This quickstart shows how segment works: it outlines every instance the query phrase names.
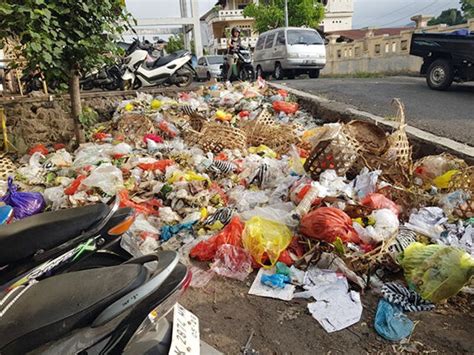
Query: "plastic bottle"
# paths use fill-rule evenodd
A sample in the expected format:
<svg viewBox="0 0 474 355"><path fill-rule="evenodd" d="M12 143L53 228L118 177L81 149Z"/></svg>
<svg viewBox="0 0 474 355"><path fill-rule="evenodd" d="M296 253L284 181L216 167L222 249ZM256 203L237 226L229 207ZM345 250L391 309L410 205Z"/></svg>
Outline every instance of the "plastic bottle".
<svg viewBox="0 0 474 355"><path fill-rule="evenodd" d="M291 217L294 219L298 220L304 215L308 213L314 200L319 196L320 190L318 186L313 182L310 189L298 205L291 213Z"/></svg>

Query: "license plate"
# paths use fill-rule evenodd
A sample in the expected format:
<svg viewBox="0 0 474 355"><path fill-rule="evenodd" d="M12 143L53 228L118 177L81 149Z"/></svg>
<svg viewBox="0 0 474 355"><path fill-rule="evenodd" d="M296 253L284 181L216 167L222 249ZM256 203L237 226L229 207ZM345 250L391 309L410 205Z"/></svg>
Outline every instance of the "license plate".
<svg viewBox="0 0 474 355"><path fill-rule="evenodd" d="M192 313L177 303L174 308L173 323L172 338L171 347L169 353L171 355L185 355L189 354L196 355L200 355L199 319Z"/></svg>

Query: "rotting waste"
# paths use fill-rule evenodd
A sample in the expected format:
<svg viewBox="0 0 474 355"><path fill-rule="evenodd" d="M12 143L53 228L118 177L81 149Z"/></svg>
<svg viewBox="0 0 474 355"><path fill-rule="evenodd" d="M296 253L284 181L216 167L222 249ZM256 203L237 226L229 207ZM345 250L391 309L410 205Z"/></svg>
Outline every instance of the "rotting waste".
<svg viewBox="0 0 474 355"><path fill-rule="evenodd" d="M250 290L250 294L281 299L309 298L308 310L327 332L345 328L359 321L363 310L361 299L368 284L379 291L381 296L374 324L376 331L387 340L398 341L410 335L414 325L403 312L432 310L436 305L468 286L474 271L474 167L448 154L428 156L413 162L402 103L396 99L400 128L388 135L376 125L363 121L323 124L299 108L294 98L284 90L273 90L259 79L256 83L212 84L192 92L181 92L172 97L137 94L136 99L124 101L118 106L112 120L84 127L89 141L70 154L62 145L33 147L27 155L13 162L4 156L1 186L2 201L12 207L16 219L44 210L44 203L38 193L42 194L49 211L105 201L117 193L123 205L135 208L137 215L134 225L122 239L122 246L136 257L157 249L179 251L182 261L191 266L194 274L192 287L204 287L215 274L243 281L256 269L260 269ZM35 192L34 206L20 199L12 181L6 182L11 175L24 193ZM402 270L405 277L394 282L385 282L384 277ZM208 262L209 268L204 268L193 260Z"/></svg>

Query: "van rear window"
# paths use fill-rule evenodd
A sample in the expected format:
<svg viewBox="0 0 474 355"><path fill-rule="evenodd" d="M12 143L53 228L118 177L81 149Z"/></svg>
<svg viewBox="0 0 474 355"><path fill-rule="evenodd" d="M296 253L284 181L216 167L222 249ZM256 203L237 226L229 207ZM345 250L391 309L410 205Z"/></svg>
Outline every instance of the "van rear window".
<svg viewBox="0 0 474 355"><path fill-rule="evenodd" d="M275 33L268 35L266 39L264 48L267 49L267 48L271 48L273 46L273 42L275 37Z"/></svg>
<svg viewBox="0 0 474 355"><path fill-rule="evenodd" d="M257 50L263 49L264 44L265 42L266 36L260 36L257 42L256 47Z"/></svg>
<svg viewBox="0 0 474 355"><path fill-rule="evenodd" d="M287 30L287 43L290 45L302 44L307 45L319 44L323 44L323 41L320 35L316 31L304 30Z"/></svg>

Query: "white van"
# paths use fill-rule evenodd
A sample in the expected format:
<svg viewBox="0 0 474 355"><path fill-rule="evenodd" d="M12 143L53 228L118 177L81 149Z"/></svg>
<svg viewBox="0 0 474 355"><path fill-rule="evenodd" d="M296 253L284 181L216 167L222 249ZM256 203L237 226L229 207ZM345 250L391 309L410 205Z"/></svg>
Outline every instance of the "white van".
<svg viewBox="0 0 474 355"><path fill-rule="evenodd" d="M309 74L309 78L317 78L321 69L326 65L326 53L324 41L316 30L307 28L287 27L285 28L279 28L265 32L260 35L255 48L254 57L254 65L257 76L264 76L271 73L275 79L280 80L285 77L292 79L297 75L305 73Z"/></svg>

